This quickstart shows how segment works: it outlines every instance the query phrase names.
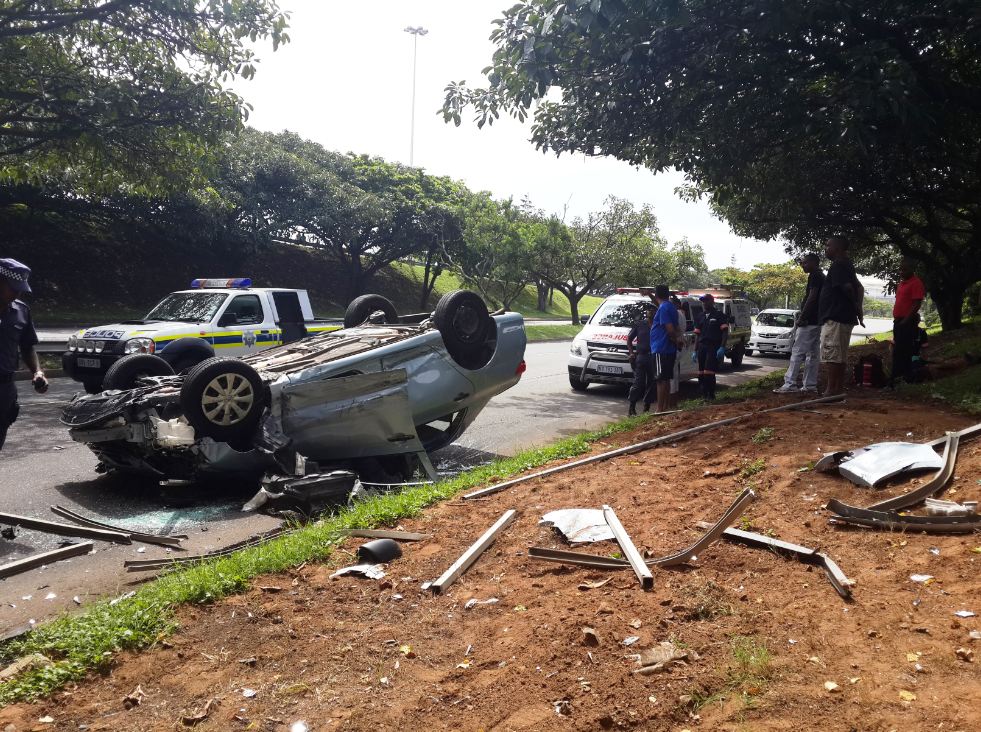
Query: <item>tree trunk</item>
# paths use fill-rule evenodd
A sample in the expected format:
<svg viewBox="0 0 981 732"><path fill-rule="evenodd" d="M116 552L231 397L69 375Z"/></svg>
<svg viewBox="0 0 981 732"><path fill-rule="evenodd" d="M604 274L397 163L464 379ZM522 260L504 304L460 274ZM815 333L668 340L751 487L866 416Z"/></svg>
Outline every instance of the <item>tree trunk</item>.
<svg viewBox="0 0 981 732"><path fill-rule="evenodd" d="M426 311L429 307L429 302L435 287L436 281L443 271L442 265L433 261L433 255L431 251L427 255L421 292L420 303L420 311Z"/></svg>
<svg viewBox="0 0 981 732"><path fill-rule="evenodd" d="M579 325L579 312L578 307L581 300L585 293L585 291L579 292L571 291L566 293L565 293L569 301L571 314L571 321L573 325Z"/></svg>
<svg viewBox="0 0 981 732"><path fill-rule="evenodd" d="M967 288L960 284L945 282L942 287L935 287L930 294L937 308L943 331L955 330L962 327L962 309L964 297Z"/></svg>
<svg viewBox="0 0 981 732"><path fill-rule="evenodd" d="M548 284L542 281L538 280L536 282L537 298L537 310L543 313L547 311L549 288Z"/></svg>

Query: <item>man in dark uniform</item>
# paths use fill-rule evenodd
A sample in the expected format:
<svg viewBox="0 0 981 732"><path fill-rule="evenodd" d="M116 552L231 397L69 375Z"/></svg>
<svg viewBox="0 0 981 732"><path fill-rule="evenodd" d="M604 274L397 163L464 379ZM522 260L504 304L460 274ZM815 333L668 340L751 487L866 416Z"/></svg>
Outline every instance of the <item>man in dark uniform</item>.
<svg viewBox="0 0 981 732"><path fill-rule="evenodd" d="M695 328L696 339L694 356L697 360L699 381L704 399L713 401L716 396L716 375L720 361L724 358L725 346L729 332L729 319L723 312L715 308L713 295L705 294L699 298L704 306L704 311L696 321Z"/></svg>
<svg viewBox="0 0 981 732"><path fill-rule="evenodd" d="M636 405L643 397L644 406L643 411L648 413L654 394L654 385L653 362L650 345L650 331L655 310L655 303L644 301L641 305L643 317L636 321L629 332L627 338L628 357L632 365L634 380L629 393L629 405L628 416L636 416Z"/></svg>
<svg viewBox="0 0 981 732"><path fill-rule="evenodd" d="M22 357L33 374L33 386L38 393L45 393L48 388L48 382L42 370L34 347L38 342L28 306L17 298L22 294L31 292L28 282L30 269L16 260L10 259L0 259L0 450L4 444L9 426L15 421L19 410L16 387L13 378L18 366L18 358Z"/></svg>

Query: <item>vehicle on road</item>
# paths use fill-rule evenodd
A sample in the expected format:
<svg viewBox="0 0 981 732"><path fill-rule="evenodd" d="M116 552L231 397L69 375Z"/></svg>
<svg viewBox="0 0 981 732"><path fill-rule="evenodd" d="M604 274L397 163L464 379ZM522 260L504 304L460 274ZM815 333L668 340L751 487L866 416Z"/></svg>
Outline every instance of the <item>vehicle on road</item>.
<svg viewBox="0 0 981 732"><path fill-rule="evenodd" d="M752 306L749 300L741 296L732 288L717 287L687 291L688 295L696 298L706 294L712 294L715 300L716 307L721 310L729 317L730 327L725 349L725 355L735 367L739 367L742 363L751 335L753 319L751 314Z"/></svg>
<svg viewBox="0 0 981 732"><path fill-rule="evenodd" d="M87 445L98 458L102 470L137 472L163 479L194 482L213 475L274 476L305 480L329 470L348 470L366 480L401 483L421 469L432 475L428 453L451 443L470 425L491 398L517 383L524 371L525 331L520 313L490 314L478 295L462 290L443 295L433 313L399 317L389 300L375 294L353 300L344 319L350 327L317 335L242 358L213 357L196 365L185 375L133 376L131 384L95 395L77 394L62 415L73 439ZM131 354L134 372L154 369L161 357L153 354Z"/></svg>
<svg viewBox="0 0 981 732"><path fill-rule="evenodd" d="M305 290L253 287L250 278L232 279L195 279L190 289L170 293L142 319L86 328L71 336L62 358L63 368L70 377L83 384L88 394L115 388L131 379L134 360L128 360L122 367L119 362L129 354L152 354L160 357L159 370L144 374L154 376L185 372L205 360L217 356L243 356L339 327L334 323L314 318L308 294Z"/></svg>
<svg viewBox="0 0 981 732"><path fill-rule="evenodd" d="M746 347L746 353L751 354L755 351L761 355L772 354L791 354L796 334L795 326L801 311L792 309L766 309L759 313L752 327L751 335Z"/></svg>
<svg viewBox="0 0 981 732"><path fill-rule="evenodd" d="M638 288L618 288L614 294L606 298L590 317L571 345L568 363L569 383L573 390L585 391L590 383L630 385L633 381L633 371L627 355L627 336L634 323L643 318L642 304L651 300ZM687 319L687 329L684 336L685 346L679 359L682 380L693 378L697 373L697 366L691 361L690 354L695 342L694 320L702 311L702 304L699 300L684 293L676 293L681 301Z"/></svg>

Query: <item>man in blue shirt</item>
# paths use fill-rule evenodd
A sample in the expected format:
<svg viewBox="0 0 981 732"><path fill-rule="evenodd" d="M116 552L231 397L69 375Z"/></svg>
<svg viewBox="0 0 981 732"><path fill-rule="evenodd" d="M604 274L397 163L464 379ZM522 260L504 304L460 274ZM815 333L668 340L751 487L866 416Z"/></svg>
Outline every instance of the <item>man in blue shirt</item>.
<svg viewBox="0 0 981 732"><path fill-rule="evenodd" d="M30 269L14 259L0 259L0 449L4 444L9 426L16 420L19 409L14 381L14 374L18 366L18 361L21 357L32 371L34 389L40 393L47 391L48 383L41 368L34 347L38 342L28 306L17 298L22 294L31 292L28 282Z"/></svg>
<svg viewBox="0 0 981 732"><path fill-rule="evenodd" d="M670 382L672 378L678 349L683 346L683 336L679 330L679 321L677 308L670 302L670 293L666 285L658 285L654 292L654 299L658 306L651 328L651 351L654 365L657 400L657 413L668 411L670 395Z"/></svg>

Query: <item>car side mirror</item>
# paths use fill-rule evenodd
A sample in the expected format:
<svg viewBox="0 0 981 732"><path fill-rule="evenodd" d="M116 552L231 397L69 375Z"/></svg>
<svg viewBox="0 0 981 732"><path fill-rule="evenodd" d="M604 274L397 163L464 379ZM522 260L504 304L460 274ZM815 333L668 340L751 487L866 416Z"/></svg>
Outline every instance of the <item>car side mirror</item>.
<svg viewBox="0 0 981 732"><path fill-rule="evenodd" d="M584 325L587 324L591 316L591 314L582 314L584 315L580 315L579 320L580 324Z"/></svg>
<svg viewBox="0 0 981 732"><path fill-rule="evenodd" d="M238 320L237 314L233 312L225 312L219 319L218 323L218 327L225 327L237 324Z"/></svg>

